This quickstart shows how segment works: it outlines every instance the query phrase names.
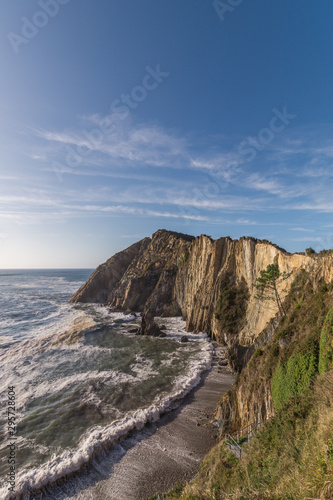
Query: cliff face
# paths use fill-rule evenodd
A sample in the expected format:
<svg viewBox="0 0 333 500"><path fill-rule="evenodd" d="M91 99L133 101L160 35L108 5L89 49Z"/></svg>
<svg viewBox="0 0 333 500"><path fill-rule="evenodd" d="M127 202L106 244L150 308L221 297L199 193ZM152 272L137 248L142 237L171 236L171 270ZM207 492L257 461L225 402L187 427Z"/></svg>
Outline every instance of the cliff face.
<svg viewBox="0 0 333 500"><path fill-rule="evenodd" d="M254 344L248 351L248 362L238 377L235 385L222 399L216 413L215 418L222 433L233 433L250 424L272 417L283 400L287 401L288 397L295 397L306 390L316 373L324 373L332 364L333 287L332 274L330 274L332 256L319 256L313 269L308 272L299 273L294 286L285 301L286 315L280 319L276 317L257 338ZM327 281L323 279L326 275Z"/></svg>
<svg viewBox="0 0 333 500"><path fill-rule="evenodd" d="M196 238L182 234L159 229L151 238L146 238L117 254L96 269L89 279L72 298L70 302L97 302L107 304L114 310L150 310L156 315L181 315L186 318L188 330L205 331L220 342L230 346L240 344L244 346L251 345L258 336L277 313L277 304L258 301L255 297L256 291L254 285L261 270L265 269L269 264L278 263L281 271L294 272L283 285L288 291L299 269L314 270L317 274L317 278L329 281L333 275L332 255L311 257L303 254L290 254L267 242L261 242L248 237L235 240L223 237L215 241L204 235ZM240 319L232 324L226 324L223 309L221 311L221 297L222 293L239 301L235 315Z"/></svg>
<svg viewBox="0 0 333 500"><path fill-rule="evenodd" d="M254 285L261 270L265 269L269 264L278 263L280 270L294 273L301 268L308 269L313 266L314 262L309 256L294 254L289 254L269 243L264 243L249 239L232 240L228 238L221 238L215 241L206 236L201 236L192 243L189 258L184 267L177 274L175 290L175 298L187 320L188 329L201 330L209 333L219 341L228 345L238 342L245 345L252 343L268 322L277 312L277 306L272 303L268 305L255 299L256 291ZM236 285L242 282L246 284L249 297L244 324L236 336L221 327L220 318L216 317L217 304L222 290L226 287L228 281ZM288 289L294 278L293 274L283 285Z"/></svg>
<svg viewBox="0 0 333 500"><path fill-rule="evenodd" d="M155 315L169 315L174 316L182 314L178 305L174 300L174 284L181 258L189 250L194 237L164 230L159 230L151 238L145 238L123 251L118 253L96 269L89 279L73 296L69 301L73 303L81 302L85 303L96 302L109 305L111 309L122 311L129 309L135 311L142 311L146 308L152 310Z"/></svg>
<svg viewBox="0 0 333 500"><path fill-rule="evenodd" d="M120 281L130 264L142 254L147 247L150 241L150 238L144 238L144 239L134 244L125 250L116 254L101 265L93 272L85 284L74 294L70 300L71 303L76 303L80 302L85 303L98 303L105 304L111 301Z"/></svg>
<svg viewBox="0 0 333 500"><path fill-rule="evenodd" d="M146 238L117 254L96 269L89 279L72 298L70 302L96 302L107 304L114 310L137 310L160 316L182 315L186 319L188 330L205 331L222 344L227 345L230 365L241 374L236 384L222 399L215 416L222 433L235 431L251 423L271 417L275 413L272 394L272 377L277 366L286 362L296 348L308 352L308 340L316 352L319 336L318 329L332 299L333 286L325 291L326 284L333 281L333 251L323 252L318 255L290 254L270 243L248 238L237 240L222 238L214 241L207 236L194 237L160 229L151 238ZM282 297L291 290L291 283L295 284L285 301L287 317L280 319L276 303L257 300L255 284L261 270L273 263L278 264L280 271L293 274L281 285L286 291L280 290Z"/></svg>

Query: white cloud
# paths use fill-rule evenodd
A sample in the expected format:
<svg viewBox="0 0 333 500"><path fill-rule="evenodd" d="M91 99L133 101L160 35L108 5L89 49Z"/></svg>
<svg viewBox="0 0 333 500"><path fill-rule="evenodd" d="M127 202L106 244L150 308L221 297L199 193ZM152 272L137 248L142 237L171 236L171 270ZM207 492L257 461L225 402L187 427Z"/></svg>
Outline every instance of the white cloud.
<svg viewBox="0 0 333 500"><path fill-rule="evenodd" d="M65 148L64 151L65 157L64 162L66 162L66 155L71 152L81 157L83 165L88 157L94 153L98 153L114 160L125 161L129 163L136 162L143 164L157 166L166 166L170 167L181 166L181 161L188 164L186 140L175 135L166 132L156 125L135 125L128 121L115 128L111 133L104 133L99 128L93 127L94 123L90 127L77 131L53 132L46 130L36 130L34 134L50 143L58 143Z"/></svg>
<svg viewBox="0 0 333 500"><path fill-rule="evenodd" d="M310 237L296 238L292 238L292 241L299 242L313 241L314 242L321 242L323 241L323 237L314 237L308 236Z"/></svg>

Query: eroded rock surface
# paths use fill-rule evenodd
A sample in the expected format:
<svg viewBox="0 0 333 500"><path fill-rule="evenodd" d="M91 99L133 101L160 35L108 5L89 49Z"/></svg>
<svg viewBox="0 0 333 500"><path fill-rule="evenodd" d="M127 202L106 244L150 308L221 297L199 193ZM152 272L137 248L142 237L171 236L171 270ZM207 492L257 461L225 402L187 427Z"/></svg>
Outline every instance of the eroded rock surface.
<svg viewBox="0 0 333 500"><path fill-rule="evenodd" d="M191 236L159 229L151 238L145 238L114 256L96 269L89 279L72 298L70 302L96 302L108 304L112 311L151 311L154 316L183 316L187 323L187 329L195 332L204 331L220 343L229 347L240 346L252 346L257 338L277 315L277 305L273 302L269 304L256 300L255 282L260 272L270 264L277 263L282 272L292 272L290 278L282 284L288 290L296 275L301 269L310 270L316 274L317 280L323 279L327 281L333 278L333 262L332 255L319 255L291 254L268 242L245 237L235 241L225 236L216 240L205 235L195 238ZM232 321L224 316L230 308L221 306L221 300L231 300L230 307L236 307L236 321ZM241 348L233 352L233 357L246 360L249 356Z"/></svg>
<svg viewBox="0 0 333 500"><path fill-rule="evenodd" d="M148 311L142 316L141 325L137 333L139 335L156 336L154 337L158 337L167 335L164 332L163 333L157 324L154 320L154 316L152 312Z"/></svg>

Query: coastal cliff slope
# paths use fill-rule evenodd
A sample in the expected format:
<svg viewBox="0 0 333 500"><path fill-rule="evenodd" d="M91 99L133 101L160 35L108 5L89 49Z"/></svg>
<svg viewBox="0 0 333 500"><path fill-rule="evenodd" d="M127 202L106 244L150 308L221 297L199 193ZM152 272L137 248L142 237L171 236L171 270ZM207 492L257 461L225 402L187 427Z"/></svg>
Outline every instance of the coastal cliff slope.
<svg viewBox="0 0 333 500"><path fill-rule="evenodd" d="M333 397L332 383L333 371L333 250L291 254L267 241L246 237L235 240L225 237L215 240L205 235L195 237L159 229L151 238L146 238L113 257L95 271L86 283L72 298L72 302L97 302L108 304L111 310L137 310L163 316L182 315L186 320L188 330L205 332L220 343L226 345L229 364L239 374L234 385L222 398L216 410L213 421L222 438L226 433L235 435L244 427L269 420L260 432L261 440L253 440L248 446L249 453L238 463L221 444L210 453L203 463L198 479L181 490L173 491L162 497L173 499L204 498L225 498L224 494L240 490L238 498L256 498L264 492L267 498L286 498L285 492L293 488L294 494L287 498L305 498L313 488L320 498L332 498L333 483L329 480L333 472L333 445L331 440ZM281 272L290 273L289 277L281 286L285 315L281 317L275 302L257 300L255 284L260 272L273 263L278 265ZM323 481L313 480L312 473L317 474L320 467ZM291 469L298 470L299 480L295 482ZM294 442L298 443L298 451L296 455Z"/></svg>
<svg viewBox="0 0 333 500"><path fill-rule="evenodd" d="M204 331L221 343L230 346L237 344L251 345L258 336L277 313L277 306L273 303L268 306L255 298L256 292L254 285L260 272L270 264L277 263L282 272L294 272L284 285L289 290L296 273L301 269L309 270L316 268L319 275L326 273L326 279L333 275L332 266L319 266L317 258L302 254L290 254L269 242L248 238L233 240L228 237L223 237L215 240L205 235L196 237L159 229L151 238L146 238L118 253L96 269L87 282L71 297L71 302L95 302L109 305L112 310L119 311L132 310L143 311L149 309L157 316L170 316L181 315L187 320L187 330ZM238 307L235 311L237 318L225 317L220 309L224 293L231 302L237 297Z"/></svg>
<svg viewBox="0 0 333 500"><path fill-rule="evenodd" d="M317 498L328 500L333 498L333 443L332 439L333 417L333 290L332 271L333 249L315 256L315 265L311 271L303 270L297 273L288 296L284 300L284 315L273 320L255 342L257 347L237 378L235 384L222 398L216 410L213 422L220 432L220 442L205 458L196 479L190 483L178 486L168 493L159 497L171 500L187 500L197 498L205 500L232 498L236 500L264 498L268 500ZM232 450L238 454L236 459L223 438L230 444L230 433L234 440ZM259 429L255 424L263 424Z"/></svg>
<svg viewBox="0 0 333 500"><path fill-rule="evenodd" d="M71 303L98 303L105 304L112 300L113 292L117 287L120 281L131 262L143 252L150 242L150 238L144 238L144 239L132 245L126 249L116 254L102 264L93 272L89 278L72 297L70 300Z"/></svg>

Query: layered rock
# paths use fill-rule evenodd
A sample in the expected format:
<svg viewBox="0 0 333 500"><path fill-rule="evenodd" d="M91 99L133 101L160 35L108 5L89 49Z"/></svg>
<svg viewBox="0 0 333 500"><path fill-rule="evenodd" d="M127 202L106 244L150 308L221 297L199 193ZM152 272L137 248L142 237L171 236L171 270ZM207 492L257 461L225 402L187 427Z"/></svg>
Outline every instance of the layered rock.
<svg viewBox="0 0 333 500"><path fill-rule="evenodd" d="M297 271L302 268L309 269L314 265L314 259L308 256L300 254L290 254L272 244L258 241L251 238L242 238L238 240L232 240L228 238L221 238L215 241L208 237L201 235L192 244L190 254L185 266L177 274L175 289L175 298L187 320L187 327L195 331L202 330L210 334L220 342L230 346L238 342L245 345L251 344L268 323L270 319L276 315L278 309L276 304L272 303L268 306L255 298L256 290L254 286L261 270L265 269L269 264L278 263L281 271L294 272L283 286L289 289ZM230 279L236 285L245 282L247 286L249 296L244 324L236 336L221 328L221 323L216 314L217 305L221 292L226 286L230 286Z"/></svg>
<svg viewBox="0 0 333 500"><path fill-rule="evenodd" d="M197 238L179 233L159 230L151 238L146 238L119 253L97 268L88 280L72 298L70 302L97 302L109 305L112 310L135 310L143 312L143 323L139 333L157 335L159 331L152 316L182 315L187 321L187 330L204 331L220 343L228 346L227 354L230 366L236 371L241 372L239 383L223 397L215 415L216 421L222 433L235 431L249 424L268 418L274 414L274 407L271 388L271 374L265 374L267 365L261 364L266 347L275 342L278 349L284 349L289 340L282 337L278 344L274 336L280 319L277 303L257 300L255 284L260 272L270 264L278 264L281 272L291 273L280 289L281 296L288 292L295 279L306 275L314 291L333 279L333 251L325 251L320 254L291 254L268 242L247 238L232 240L227 237L214 240L204 234Z"/></svg>
<svg viewBox="0 0 333 500"><path fill-rule="evenodd" d="M315 257L313 269L309 272L299 273L293 287L284 304L286 314L281 318L277 315L260 334L252 345L247 347L236 345L229 348L229 359L235 366L243 368L231 390L223 396L215 414L215 419L222 434L236 432L249 425L269 419L275 414L274 400L279 405L281 400L288 401L284 386L289 384L289 398L291 394L295 399L306 391L315 373L322 374L332 366L332 335L327 331L332 332L333 305L332 254L324 253ZM284 375L278 386L278 367Z"/></svg>
<svg viewBox="0 0 333 500"><path fill-rule="evenodd" d="M70 300L71 303L97 303L106 304L113 300L114 294L127 269L134 260L139 258L150 243L150 238L144 238L144 239L132 245L126 249L116 254L98 267L91 275L85 284L74 294Z"/></svg>
<svg viewBox="0 0 333 500"><path fill-rule="evenodd" d="M96 302L110 305L111 310L124 311L128 309L135 311L151 310L158 316L165 315L173 316L180 315L181 311L174 299L174 286L177 273L182 257L190 248L194 237L164 230L159 230L151 238L146 238L119 253L97 268L86 283L77 291L69 301L73 303L82 302Z"/></svg>
<svg viewBox="0 0 333 500"><path fill-rule="evenodd" d="M157 316L170 316L181 315L187 320L187 330L204 331L220 342L230 347L236 345L251 346L268 324L278 313L277 304L261 302L255 298L256 290L254 286L261 270L265 269L269 264L277 263L282 272L293 273L282 285L288 290L296 275L301 269L313 270L318 280L322 279L328 281L333 278L333 260L331 254L319 255L291 254L268 242L247 238L233 240L227 237L214 240L207 236L194 237L169 231L159 230L151 238L146 238L119 253L97 268L88 280L72 298L70 302L96 302L108 304L112 310L124 310L151 311ZM223 291L226 295L242 293L240 320L237 324L227 326L219 311Z"/></svg>

